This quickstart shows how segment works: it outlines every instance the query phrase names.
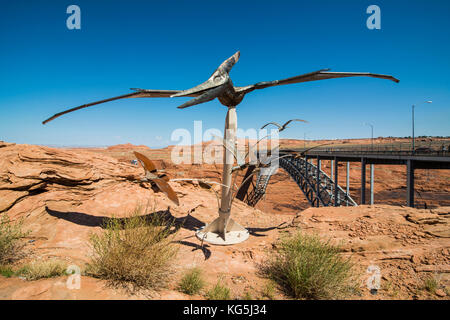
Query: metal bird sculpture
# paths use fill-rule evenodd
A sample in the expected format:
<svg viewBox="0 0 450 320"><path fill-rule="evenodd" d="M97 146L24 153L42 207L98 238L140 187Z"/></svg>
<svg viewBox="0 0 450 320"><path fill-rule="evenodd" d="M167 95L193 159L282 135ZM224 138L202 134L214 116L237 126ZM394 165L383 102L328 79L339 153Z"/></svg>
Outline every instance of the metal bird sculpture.
<svg viewBox="0 0 450 320"><path fill-rule="evenodd" d="M57 113L51 117L43 121L43 125L62 115L78 110L99 104L111 101L128 98L149 98L172 97L195 97L177 108L184 108L210 101L217 97L221 104L230 107L235 107L241 102L246 94L258 89L263 89L274 86L329 79L359 76L371 77L391 80L399 83L399 80L389 75L376 74L363 72L330 72L328 68L280 80L262 82L242 87L235 87L232 82L229 73L235 63L239 60L240 54L239 51L226 60L218 67L207 81L197 86L187 90L159 90L132 88L135 92L130 93L86 104Z"/></svg>
<svg viewBox="0 0 450 320"><path fill-rule="evenodd" d="M286 129L288 124L292 122L292 121L296 121L301 122L308 123L308 121L300 119L293 119L289 120L285 123L282 125L277 124L279 123L274 122L270 122L266 124L262 127L260 128L262 129L271 124L276 126L278 127L278 131L280 132Z"/></svg>
<svg viewBox="0 0 450 320"><path fill-rule="evenodd" d="M241 103L245 95L257 89L263 89L274 86L337 78L360 76L379 78L399 82L399 80L389 75L355 72L330 72L328 68L284 79L257 83L242 87L235 87L232 82L229 73L234 65L239 59L239 51L223 62L213 73L208 80L193 88L186 90L163 90L133 89L135 92L86 104L57 113L42 122L45 124L62 115L81 109L107 102L125 98L164 97L195 97L177 108L185 108L213 100L217 98L221 104L228 108L225 124L224 140L230 145L234 144L237 127L237 119L236 106ZM232 168L234 161L233 152L225 147L222 180L221 204L219 210L219 217L196 233L197 237L203 239L216 244L231 244L241 242L248 238L249 232L230 217L232 198ZM174 202L178 203L176 195L164 180L157 177L158 185ZM226 235L233 233L232 237Z"/></svg>
<svg viewBox="0 0 450 320"><path fill-rule="evenodd" d="M156 185L158 189L162 192L172 201L178 206L179 202L177 195L167 182L170 180L166 174L158 174L158 171L152 161L142 154L135 151L134 153L137 158L143 167L145 171L145 176L146 180Z"/></svg>

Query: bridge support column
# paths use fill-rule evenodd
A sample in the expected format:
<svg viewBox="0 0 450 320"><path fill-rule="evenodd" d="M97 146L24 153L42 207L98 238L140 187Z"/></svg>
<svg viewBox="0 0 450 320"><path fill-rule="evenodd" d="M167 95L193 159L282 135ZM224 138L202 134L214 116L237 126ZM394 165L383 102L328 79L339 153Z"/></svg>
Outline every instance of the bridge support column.
<svg viewBox="0 0 450 320"><path fill-rule="evenodd" d="M350 168L350 162L347 162L346 175L346 191L348 197L349 195L349 184ZM346 201L347 205L348 207L348 201Z"/></svg>
<svg viewBox="0 0 450 320"><path fill-rule="evenodd" d="M350 163L351 162L347 161L347 176L345 180L345 184L346 190L345 190L347 193L348 195L350 192Z"/></svg>
<svg viewBox="0 0 450 320"><path fill-rule="evenodd" d="M371 164L370 167L370 205L373 205L374 203L374 164Z"/></svg>
<svg viewBox="0 0 450 320"><path fill-rule="evenodd" d="M366 160L365 158L361 158L361 197L360 204L365 204L366 183Z"/></svg>
<svg viewBox="0 0 450 320"><path fill-rule="evenodd" d="M335 158L334 163L334 206L338 206L339 205L338 193L338 162L337 158Z"/></svg>
<svg viewBox="0 0 450 320"><path fill-rule="evenodd" d="M316 169L317 167L316 178L316 191L317 203L317 207L321 206L320 205L320 167L321 163L320 156L317 156L317 164Z"/></svg>
<svg viewBox="0 0 450 320"><path fill-rule="evenodd" d="M407 160L407 206L412 207L414 207L414 162L411 160Z"/></svg>
<svg viewBox="0 0 450 320"><path fill-rule="evenodd" d="M334 171L334 160L331 160L330 177L333 181ZM333 186L333 185L332 183L330 187L331 189L331 197L334 197ZM331 200L333 200L332 198Z"/></svg>
<svg viewBox="0 0 450 320"><path fill-rule="evenodd" d="M309 165L308 160L308 156L305 155L305 176L308 181L308 163Z"/></svg>

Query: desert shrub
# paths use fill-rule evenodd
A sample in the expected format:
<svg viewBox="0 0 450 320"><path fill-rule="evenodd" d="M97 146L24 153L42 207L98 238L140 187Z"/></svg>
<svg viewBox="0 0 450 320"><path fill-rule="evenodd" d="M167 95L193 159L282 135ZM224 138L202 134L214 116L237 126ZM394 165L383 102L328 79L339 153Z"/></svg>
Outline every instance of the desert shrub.
<svg viewBox="0 0 450 320"><path fill-rule="evenodd" d="M205 297L209 300L229 300L230 298L230 289L222 284L219 280L213 287L213 288L208 291Z"/></svg>
<svg viewBox="0 0 450 320"><path fill-rule="evenodd" d="M341 256L339 247L330 243L330 241L321 241L319 237L315 235L307 235L300 233L284 238L276 245L276 251L271 253L266 261L260 266L263 274L274 281L288 294L298 299L338 299L343 298L354 293L358 290L358 277L354 275L353 268L354 267L349 258L346 259Z"/></svg>
<svg viewBox="0 0 450 320"><path fill-rule="evenodd" d="M427 291L434 294L439 287L440 286L440 282L438 278L436 277L429 277L424 280L423 288Z"/></svg>
<svg viewBox="0 0 450 320"><path fill-rule="evenodd" d="M205 283L202 277L201 270L197 268L193 268L184 275L180 282L179 287L180 291L187 294L191 295L199 293L202 288L204 287Z"/></svg>
<svg viewBox="0 0 450 320"><path fill-rule="evenodd" d="M90 263L87 264L86 274L103 279L109 280L112 285L121 286L132 291L142 289L159 289L166 286L168 280L168 276L172 273L171 264L177 253L177 248L173 243L170 229L162 219L155 215L147 216L139 216L136 211L131 217L122 219L112 218L107 220L104 233L91 235L90 242L93 252Z"/></svg>
<svg viewBox="0 0 450 320"><path fill-rule="evenodd" d="M23 249L25 245L22 239L27 236L28 232L22 232L22 221L14 223L10 221L9 217L3 212L0 216L0 265L8 264L18 260L23 257L24 253Z"/></svg>
<svg viewBox="0 0 450 320"><path fill-rule="evenodd" d="M11 267L7 265L0 265L0 275L1 275L8 278L13 276L15 273Z"/></svg>
<svg viewBox="0 0 450 320"><path fill-rule="evenodd" d="M251 293L249 293L251 292L247 290L246 292L245 290L244 296L243 294L242 300L254 300L254 299Z"/></svg>
<svg viewBox="0 0 450 320"><path fill-rule="evenodd" d="M275 291L275 284L272 282L274 281L270 281L264 285L261 292L262 297L264 297L270 300L272 300L274 299Z"/></svg>
<svg viewBox="0 0 450 320"><path fill-rule="evenodd" d="M50 259L52 260L38 261L34 261L21 267L15 274L15 275L23 277L29 280L39 280L37 279L56 277L66 275L67 263L56 259Z"/></svg>

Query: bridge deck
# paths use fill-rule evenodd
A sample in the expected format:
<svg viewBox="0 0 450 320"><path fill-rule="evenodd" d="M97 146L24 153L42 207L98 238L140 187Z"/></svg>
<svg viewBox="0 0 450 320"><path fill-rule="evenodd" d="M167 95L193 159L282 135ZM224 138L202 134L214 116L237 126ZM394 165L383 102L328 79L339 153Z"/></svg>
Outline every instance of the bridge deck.
<svg viewBox="0 0 450 320"><path fill-rule="evenodd" d="M375 151L331 150L310 150L305 155L306 158L315 158L319 157L323 160L333 160L349 162L360 162L363 157L366 164L382 164L405 165L410 161L414 162L414 167L417 169L450 169L450 152L440 152L414 153L410 151ZM291 149L287 150L280 150L280 154L293 152L302 153L305 149Z"/></svg>

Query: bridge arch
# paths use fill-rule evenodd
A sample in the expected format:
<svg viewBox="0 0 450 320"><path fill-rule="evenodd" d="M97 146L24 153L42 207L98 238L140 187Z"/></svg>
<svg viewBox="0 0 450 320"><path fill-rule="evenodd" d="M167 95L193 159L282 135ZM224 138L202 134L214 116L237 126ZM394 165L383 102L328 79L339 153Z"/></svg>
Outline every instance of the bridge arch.
<svg viewBox="0 0 450 320"><path fill-rule="evenodd" d="M279 160L279 167L288 173L290 177L294 180L307 199L311 206L315 207L324 206L357 206L356 202L340 186L335 184L334 180L318 167L303 157L297 157L293 155L284 154ZM245 202L249 205L254 207L264 195L271 177L276 171L277 167L273 166L260 171L257 175L254 184L250 178L246 184L242 186L237 196L237 198ZM255 167L250 165L245 175L244 179L254 172ZM249 190L252 183L254 188Z"/></svg>

